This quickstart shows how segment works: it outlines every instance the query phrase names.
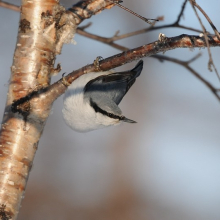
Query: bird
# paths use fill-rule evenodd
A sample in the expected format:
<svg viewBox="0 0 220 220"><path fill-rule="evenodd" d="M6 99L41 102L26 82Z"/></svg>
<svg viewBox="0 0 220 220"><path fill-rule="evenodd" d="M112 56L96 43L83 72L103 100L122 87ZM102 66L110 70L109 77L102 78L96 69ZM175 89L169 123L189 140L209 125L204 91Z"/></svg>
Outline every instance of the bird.
<svg viewBox="0 0 220 220"><path fill-rule="evenodd" d="M63 101L64 103L62 111L64 120L69 127L75 131L80 132L87 132L98 129L107 127L109 126L121 124L121 122L136 123L136 122L132 120L127 118L123 115L121 110L118 105L136 80L136 78L140 75L143 68L143 60L140 60L133 69L122 72L115 72L114 70L97 72L91 72L83 75L78 78L72 82L65 92Z"/></svg>

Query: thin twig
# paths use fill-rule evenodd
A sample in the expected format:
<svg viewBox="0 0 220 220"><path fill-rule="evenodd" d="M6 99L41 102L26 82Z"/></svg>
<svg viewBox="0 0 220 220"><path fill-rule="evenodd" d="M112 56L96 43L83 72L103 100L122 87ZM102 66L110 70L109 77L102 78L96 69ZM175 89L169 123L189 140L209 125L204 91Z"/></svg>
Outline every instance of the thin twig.
<svg viewBox="0 0 220 220"><path fill-rule="evenodd" d="M179 24L181 17L183 14L187 1L188 0L184 0L184 2L182 6L181 10L178 16L176 21L173 23L165 25L155 26L151 25L153 26L146 28L132 32L127 33L125 34L114 36L110 38L105 38L105 41L113 43L115 41L138 35L140 34L147 33L147 32L162 29L171 28L176 27L174 28L179 28L192 31L199 33L203 32L202 31L198 29L193 28L182 25ZM85 31L84 28L79 27L78 29L83 29L84 33L81 31L77 31L78 34L85 36L91 36L91 34ZM164 18L158 17L157 20L161 20ZM93 37L92 39L94 39Z"/></svg>
<svg viewBox="0 0 220 220"><path fill-rule="evenodd" d="M152 26L148 28L146 28L136 31L132 32L117 36L110 38L109 37L109 41L114 41L119 40L133 36L149 32L150 31L158 30L161 29L172 28L174 27L183 29L193 31L200 33L201 33L201 30L189 27L182 25L179 24L181 18L185 9L186 4L188 0L184 0L184 2L182 6L181 10L177 18L177 20L173 23L165 25L156 26ZM160 20L159 17L158 20Z"/></svg>
<svg viewBox="0 0 220 220"><path fill-rule="evenodd" d="M20 12L20 7L6 2L2 1L0 1L0 7L2 7L15 11Z"/></svg>
<svg viewBox="0 0 220 220"><path fill-rule="evenodd" d="M147 28L132 32L116 36L110 37L111 38L106 38L105 37L106 41L111 42L123 39L134 36L156 30L162 29L171 28L175 27L188 30L194 31L198 33L199 33L203 32L201 30L189 27L188 27L174 23L171 24L158 26L155 27L155 26ZM85 33L84 33L81 31L78 32L78 29L77 32L77 33L84 36L86 35L90 36L88 35L92 34L84 30ZM77 28L80 29L81 29L81 27Z"/></svg>
<svg viewBox="0 0 220 220"><path fill-rule="evenodd" d="M120 4L119 3L119 2L111 0L109 1L114 2L115 5L123 9L124 10L125 10L130 13L134 15L147 23L152 25L154 23L150 22L150 20L157 21L159 20L155 19L152 19L146 18L138 14L131 10Z"/></svg>
<svg viewBox="0 0 220 220"><path fill-rule="evenodd" d="M200 17L199 16L195 7L196 1L194 0L190 0L190 2L195 13L197 18L198 18L198 19L203 30L203 32L205 40L206 43L209 56L209 60L208 65L209 70L212 71L211 66L212 65L217 76L220 82L220 76L218 72L216 67L215 66L212 56L210 48L209 41L206 30L202 22Z"/></svg>
<svg viewBox="0 0 220 220"><path fill-rule="evenodd" d="M94 34L92 34L80 28L77 28L77 33L88 38L96 40L100 42L102 42L111 46L119 50L123 50L122 51L128 50L129 49L113 42L111 42L110 43L109 38L102 37Z"/></svg>
<svg viewBox="0 0 220 220"><path fill-rule="evenodd" d="M161 61L165 60L171 62L176 63L182 66L192 73L193 75L208 87L209 89L215 96L218 100L219 101L220 101L220 97L218 93L219 91L220 90L216 88L210 83L205 79L197 72L192 68L189 65L189 64L197 59L202 55L200 53L191 59L187 61L183 61L173 58L161 55L156 55L150 56L157 59Z"/></svg>
<svg viewBox="0 0 220 220"><path fill-rule="evenodd" d="M206 13L201 7L201 6L196 3L196 1L193 1L194 6L197 7L207 20L212 28L216 35L216 37L217 35L220 41L220 35L217 29L209 17Z"/></svg>
<svg viewBox="0 0 220 220"><path fill-rule="evenodd" d="M179 24L180 20L183 15L183 13L185 9L186 4L188 0L185 0L183 4L180 12L175 23Z"/></svg>

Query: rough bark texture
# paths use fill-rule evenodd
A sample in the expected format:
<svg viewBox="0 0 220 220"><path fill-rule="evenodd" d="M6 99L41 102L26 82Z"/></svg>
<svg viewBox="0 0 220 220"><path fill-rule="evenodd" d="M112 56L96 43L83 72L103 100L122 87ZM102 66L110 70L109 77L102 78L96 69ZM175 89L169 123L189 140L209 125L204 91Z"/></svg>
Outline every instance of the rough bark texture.
<svg viewBox="0 0 220 220"><path fill-rule="evenodd" d="M16 219L21 201L23 196L30 169L31 169L33 160L44 125L50 111L50 107L43 102L39 102L38 97L29 102L28 99L20 109L20 113L13 113L11 110L11 105L13 101L25 96L31 91L39 87L49 85L50 81L50 73L53 72L53 66L57 50L56 46L60 36L58 36L60 22L64 9L58 5L57 0L51 0L47 1L41 0L35 0L31 1L23 0L22 4L19 31L17 41L17 46L14 55L13 64L11 68L11 75L7 100L2 126L0 138L0 205L4 205L6 214L11 216L11 219Z"/></svg>

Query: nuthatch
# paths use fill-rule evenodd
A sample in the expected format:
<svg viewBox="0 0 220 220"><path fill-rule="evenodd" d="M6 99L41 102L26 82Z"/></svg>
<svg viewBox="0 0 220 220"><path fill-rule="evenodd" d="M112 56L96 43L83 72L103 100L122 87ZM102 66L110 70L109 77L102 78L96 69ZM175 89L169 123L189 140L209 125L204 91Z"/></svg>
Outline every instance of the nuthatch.
<svg viewBox="0 0 220 220"><path fill-rule="evenodd" d="M136 79L140 74L143 68L143 62L142 60L131 70L120 72L115 72L111 70L103 72L92 72L81 76L71 83L64 95L64 106L62 111L64 119L67 125L74 130L80 132L86 132L97 129L119 124L122 122L135 123L135 121L129 119L122 115L122 112L118 106L124 96L134 83Z"/></svg>

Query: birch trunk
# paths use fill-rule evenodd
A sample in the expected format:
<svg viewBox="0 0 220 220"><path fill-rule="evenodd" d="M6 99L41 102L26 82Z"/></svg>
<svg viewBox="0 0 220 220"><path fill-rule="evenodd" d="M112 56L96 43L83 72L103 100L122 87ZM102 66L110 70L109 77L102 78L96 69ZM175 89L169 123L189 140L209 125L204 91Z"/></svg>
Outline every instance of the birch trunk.
<svg viewBox="0 0 220 220"><path fill-rule="evenodd" d="M50 74L52 71L56 53L56 46L57 36L55 24L64 9L58 5L57 0L31 0L33 1L23 0L21 7L21 13L19 31L17 41L17 45L15 50L13 64L11 68L11 75L5 111L1 129L0 140L0 204L5 206L6 215L10 215L12 219L16 219L24 192L31 167L46 120L50 112L50 106L43 102L39 102L39 98L34 98L31 103L27 101L21 110L23 114L17 113L13 113L11 109L11 105L13 101L25 96L31 91L38 87L49 85L50 81Z"/></svg>
<svg viewBox="0 0 220 220"><path fill-rule="evenodd" d="M18 214L19 209L33 161L43 129L50 112L53 101L65 92L66 87L60 79L54 86L49 87L51 76L61 70L60 64L54 69L54 64L56 55L61 53L61 50L64 43L70 43L72 40L76 31L76 27L85 19L89 18L105 9L113 7L114 3L103 0L81 1L67 11L60 5L58 0L22 0L20 22L16 48L15 50L7 99L0 135L0 217L5 220L8 219L16 219Z"/></svg>

